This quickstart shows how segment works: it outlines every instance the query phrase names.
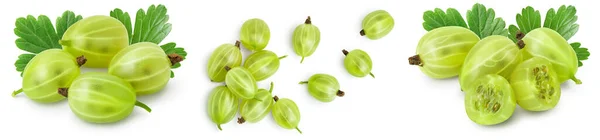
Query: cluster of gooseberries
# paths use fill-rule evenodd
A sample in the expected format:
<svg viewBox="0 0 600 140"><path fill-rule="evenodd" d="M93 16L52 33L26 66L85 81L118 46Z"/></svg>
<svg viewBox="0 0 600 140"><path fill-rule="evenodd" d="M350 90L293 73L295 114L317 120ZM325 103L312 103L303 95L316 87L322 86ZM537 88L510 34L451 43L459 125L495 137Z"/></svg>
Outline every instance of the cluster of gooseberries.
<svg viewBox="0 0 600 140"><path fill-rule="evenodd" d="M418 66L425 75L437 79L443 79L458 76L461 90L466 93L464 102L467 115L473 122L483 125L493 125L501 123L509 119L515 111L517 104L522 108L529 111L544 111L552 109L557 105L561 95L561 83L571 80L577 84L581 84L580 80L575 77L578 67L578 62L576 53L562 36L554 30L544 27L535 29L526 34L518 32L516 36L518 42L514 42L506 36L492 35L481 39L473 32L465 27L453 26L447 26L434 29L425 34L419 41L416 51L416 55L409 57L409 64Z"/></svg>
<svg viewBox="0 0 600 140"><path fill-rule="evenodd" d="M43 103L52 103L67 99L72 112L82 120L94 123L110 123L119 121L124 119L132 113L134 106L138 106L150 112L150 108L136 99L137 96L157 93L165 87L170 79L170 72L171 66L176 64L183 60L182 56L175 54L166 54L161 47L154 43L148 42L141 42L129 45L128 30L122 22L110 16L98 15L84 18L76 22L68 28L58 43L62 45L62 49L48 49L41 52L33 58L24 69L23 76L22 89L13 92L13 96L22 92L31 100ZM97 68L107 68L109 72L81 72L80 67Z"/></svg>
<svg viewBox="0 0 600 140"><path fill-rule="evenodd" d="M279 56L275 53L266 49L270 39L270 28L264 20L257 18L253 18L245 21L241 27L240 40L233 43L226 43L219 46L213 51L208 61L207 72L211 82L224 83L212 89L208 101L208 114L212 122L216 124L218 129L222 130L221 125L233 121L239 109L240 117L236 120L240 124L247 122L255 123L260 121L270 113L279 126L286 129L295 129L302 134L298 126L301 118L298 106L292 99L273 96L273 89L274 83L272 81L269 90L257 87L257 83L265 80L274 75L279 68L280 60L288 55ZM313 24L309 16L303 24L298 25L293 32L292 41L293 50L301 59L300 63L304 62L305 58L311 56L316 50L320 42L320 29ZM310 95L321 102L331 102L337 97L345 96L345 91L340 90L340 84L334 76L322 73L318 73L311 76L308 80L299 82L299 84L306 84ZM370 39L375 40L385 36L393 29L394 21L390 14L383 10L377 10L366 16L363 21L363 28L360 32L360 36L366 36ZM351 51L341 50L345 56L344 67L350 75L357 77L374 76L371 72L372 68L372 60L364 50L356 49ZM244 61L242 57L241 46L252 52Z"/></svg>

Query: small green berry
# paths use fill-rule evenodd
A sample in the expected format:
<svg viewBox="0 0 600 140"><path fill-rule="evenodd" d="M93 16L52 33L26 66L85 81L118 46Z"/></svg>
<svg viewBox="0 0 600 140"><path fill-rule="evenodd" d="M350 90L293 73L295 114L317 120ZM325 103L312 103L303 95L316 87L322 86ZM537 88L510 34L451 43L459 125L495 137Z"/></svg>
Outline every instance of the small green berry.
<svg viewBox="0 0 600 140"><path fill-rule="evenodd" d="M242 67L237 67L231 68L227 66L224 68L228 71L225 80L225 82L229 90L235 95L239 98L246 100L255 98L255 96L258 90L256 81L252 75L246 68Z"/></svg>
<svg viewBox="0 0 600 140"><path fill-rule="evenodd" d="M218 86L211 91L211 94L208 101L208 114L211 119L217 126L219 130L222 130L221 125L230 122L235 116L237 112L238 108L238 103L239 101L237 97L231 93L231 91L226 87L228 86Z"/></svg>
<svg viewBox="0 0 600 140"><path fill-rule="evenodd" d="M256 95L256 99L244 100L242 102L240 106L240 113L241 117L239 118L238 119L238 124L242 124L247 121L253 123L255 123L261 120L269 114L271 110L271 108L273 104L273 100L271 100L272 96L273 86L273 82L271 82L271 85L269 90L263 89L259 89Z"/></svg>
<svg viewBox="0 0 600 140"><path fill-rule="evenodd" d="M298 127L298 123L299 124L301 118L298 106L296 104L293 100L285 98L283 98L279 99L276 95L272 98L276 101L275 102L274 106L273 104L272 115L278 125L283 128L288 129L296 129L299 133L303 133L302 132Z"/></svg>
<svg viewBox="0 0 600 140"><path fill-rule="evenodd" d="M329 102L333 101L336 97L337 96L342 98L345 94L346 93L340 90L340 86L338 80L334 77L330 75L326 74L314 74L307 80L309 81L301 81L300 84L308 84L308 90L310 94L311 95L316 99L323 102Z"/></svg>
<svg viewBox="0 0 600 140"><path fill-rule="evenodd" d="M365 36L370 39L372 40L376 40L381 38L385 36L390 33L393 28L395 23L393 18L387 11L383 10L377 10L370 13L363 19L362 24L362 28L363 28L360 32L360 36Z"/></svg>
<svg viewBox="0 0 600 140"><path fill-rule="evenodd" d="M306 20L304 24L299 25L295 28L292 39L293 47L296 54L302 57L300 64L304 61L304 58L310 56L314 53L318 46L320 42L320 31L318 27L313 24L312 23L310 16L306 19Z"/></svg>
<svg viewBox="0 0 600 140"><path fill-rule="evenodd" d="M359 49L356 49L349 52L346 50L342 50L343 54L346 56L344 60L344 65L346 70L352 75L356 77L365 77L366 75L370 75L374 78L375 76L371 73L372 67L372 61L369 55L364 51Z"/></svg>
<svg viewBox="0 0 600 140"><path fill-rule="evenodd" d="M240 42L236 41L235 45L233 44L223 44L216 48L212 53L209 59L207 69L208 74L209 78L212 82L223 82L227 73L227 71L223 68L226 66L233 67L231 68L241 66L242 62L242 54L240 48Z"/></svg>
<svg viewBox="0 0 600 140"><path fill-rule="evenodd" d="M245 61L243 65L248 71L252 74L256 81L261 81L270 77L275 74L278 69L280 65L280 60L288 56L286 55L279 57L273 52L268 50L261 50L251 54Z"/></svg>
<svg viewBox="0 0 600 140"><path fill-rule="evenodd" d="M240 39L243 46L249 50L253 51L257 51L262 50L267 46L270 39L270 30L268 26L264 20L258 18L254 18L248 20L243 23L241 30Z"/></svg>

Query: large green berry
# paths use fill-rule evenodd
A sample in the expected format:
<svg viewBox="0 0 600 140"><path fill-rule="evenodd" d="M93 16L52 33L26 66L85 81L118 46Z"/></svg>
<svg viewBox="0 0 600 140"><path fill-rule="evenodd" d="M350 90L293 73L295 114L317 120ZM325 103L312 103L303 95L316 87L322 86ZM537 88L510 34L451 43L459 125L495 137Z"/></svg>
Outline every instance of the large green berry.
<svg viewBox="0 0 600 140"><path fill-rule="evenodd" d="M239 100L236 96L231 93L229 89L225 86L218 86L212 90L208 101L208 114L212 121L212 122L216 124L219 130L222 130L221 125L231 121L235 116L237 112L238 108Z"/></svg>
<svg viewBox="0 0 600 140"><path fill-rule="evenodd" d="M244 22L241 29L240 38L242 45L246 48L253 51L257 51L262 50L268 45L270 38L270 30L268 26L264 20L257 18L253 18Z"/></svg>
<svg viewBox="0 0 600 140"><path fill-rule="evenodd" d="M95 123L110 123L119 121L126 118L132 113L135 105L145 109L146 111L150 112L151 110L148 106L136 100L136 93L132 86L126 81L118 77L106 73L96 72L88 72L83 74L82 74L74 80L72 85L68 88L59 89L59 93L64 96L68 97L69 105L73 113L84 121Z"/></svg>
<svg viewBox="0 0 600 140"><path fill-rule="evenodd" d="M373 66L371 58L365 51L358 49L356 49L349 52L346 50L342 50L342 51L345 56L344 61L344 66L348 73L349 73L353 76L358 77L364 77L368 75L369 75L374 78L374 74L371 73L372 67Z"/></svg>
<svg viewBox="0 0 600 140"><path fill-rule="evenodd" d="M287 129L296 129L299 133L303 133L302 132L298 127L301 117L298 106L296 104L293 100L286 98L279 99L277 96L274 96L275 103L273 106L272 111L272 115L276 123L281 127Z"/></svg>
<svg viewBox="0 0 600 140"><path fill-rule="evenodd" d="M239 98L246 100L255 98L255 96L258 90L256 81L252 75L246 68L242 67L237 67L231 68L227 66L225 68L228 72L225 79L225 83L231 92Z"/></svg>
<svg viewBox="0 0 600 140"><path fill-rule="evenodd" d="M231 68L241 66L242 62L242 54L240 50L240 42L236 41L235 45L233 44L223 44L216 48L212 53L208 61L207 68L208 75L210 80L213 82L223 82L227 73L227 72L224 68L225 66L229 66Z"/></svg>
<svg viewBox="0 0 600 140"><path fill-rule="evenodd" d="M563 83L570 79L577 84L582 84L581 80L577 79L575 75L576 75L578 68L578 61L577 54L567 41L557 32L551 29L547 28L537 28L527 33L522 39L524 43L524 59L528 59L532 57L539 57L547 59L552 63L558 77L558 82Z"/></svg>
<svg viewBox="0 0 600 140"><path fill-rule="evenodd" d="M70 54L60 49L49 49L41 52L32 58L23 71L22 89L13 92L13 96L15 96L21 92L24 92L27 97L34 101L42 103L50 103L62 100L64 97L56 93L59 88L65 88L69 87L74 79L80 75L80 66L87 62L86 61L85 57L81 56L77 58L74 57Z"/></svg>
<svg viewBox="0 0 600 140"><path fill-rule="evenodd" d="M125 26L118 20L112 17L103 15L97 15L85 18L75 23L67 29L59 42L62 46L64 50L70 53L74 56L80 56L82 55L86 57L88 61L82 66L97 68L107 68L114 55L129 45L129 41L128 32Z"/></svg>
<svg viewBox="0 0 600 140"><path fill-rule="evenodd" d="M560 83L552 63L545 58L537 57L533 57L518 65L513 72L510 81L511 85L515 93L517 102L521 108L531 111L545 111L554 108L559 102L561 94L561 90Z"/></svg>
<svg viewBox="0 0 600 140"><path fill-rule="evenodd" d="M293 33L292 40L293 47L296 54L302 57L300 64L301 63L303 62L305 57L311 56L316 50L317 49L320 42L320 31L318 27L313 24L312 23L310 16L306 19L306 20L304 24L298 25L295 29Z"/></svg>
<svg viewBox="0 0 600 140"><path fill-rule="evenodd" d="M273 52L268 50L261 50L251 54L251 55L247 57L243 65L248 71L252 74L256 81L261 81L266 79L274 75L279 68L280 64L280 60L288 56L286 55L279 57Z"/></svg>
<svg viewBox="0 0 600 140"><path fill-rule="evenodd" d="M376 40L381 38L385 36L391 32L394 27L395 22L394 19L387 11L383 10L377 10L370 13L363 19L362 24L362 28L363 28L360 32L360 36L365 36L370 39L372 40Z"/></svg>
<svg viewBox="0 0 600 140"><path fill-rule="evenodd" d="M300 84L308 84L307 88L310 94L311 95L316 99L323 102L329 102L333 101L336 97L342 97L346 94L344 92L340 90L340 85L337 79L334 77L330 75L326 74L320 74L315 74L311 76L308 80L309 81L301 81Z"/></svg>

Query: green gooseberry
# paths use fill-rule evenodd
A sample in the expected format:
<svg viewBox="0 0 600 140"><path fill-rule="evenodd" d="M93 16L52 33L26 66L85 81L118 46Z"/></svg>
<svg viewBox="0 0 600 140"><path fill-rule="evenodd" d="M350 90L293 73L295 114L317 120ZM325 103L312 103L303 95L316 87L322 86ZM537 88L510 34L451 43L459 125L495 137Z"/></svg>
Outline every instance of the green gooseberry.
<svg viewBox="0 0 600 140"><path fill-rule="evenodd" d="M230 68L229 66L225 66L226 71L227 69L227 74L225 79L225 83L230 91L239 98L244 100L255 99L255 96L258 90L257 83L257 82L252 75L246 68L242 67L238 67Z"/></svg>
<svg viewBox="0 0 600 140"><path fill-rule="evenodd" d="M207 71L208 73L209 79L213 82L221 82L225 81L225 77L227 73L227 71L223 68L226 66L232 67L230 68L241 66L242 62L242 54L240 48L240 42L236 41L235 45L233 44L223 44L216 48L212 53L208 61Z"/></svg>
<svg viewBox="0 0 600 140"><path fill-rule="evenodd" d="M293 33L292 40L293 47L296 54L302 57L300 63L304 62L305 57L311 56L316 50L317 49L320 42L320 31L318 27L313 24L312 23L310 16L305 20L305 23L297 26L294 31Z"/></svg>
<svg viewBox="0 0 600 140"><path fill-rule="evenodd" d="M372 40L376 40L381 38L385 36L391 32L394 27L395 22L393 18L387 11L383 10L377 10L370 13L363 19L362 24L362 28L363 28L360 32L360 36L365 36L370 39Z"/></svg>
<svg viewBox="0 0 600 140"><path fill-rule="evenodd" d="M316 99L323 102L329 102L333 101L336 97L337 96L342 98L345 94L346 93L340 90L340 86L338 80L333 76L326 74L318 73L320 74L315 74L311 76L308 80L309 81L301 81L300 84L307 84L309 93Z"/></svg>
<svg viewBox="0 0 600 140"><path fill-rule="evenodd" d="M78 21L67 29L59 42L64 50L75 56L85 56L89 61L82 66L96 68L107 68L109 65L113 57L120 51L130 45L129 42L128 32L123 23L113 17L102 15L94 15L96 16L91 16Z"/></svg>
<svg viewBox="0 0 600 140"><path fill-rule="evenodd" d="M285 129L296 129L299 133L303 133L302 132L298 127L301 117L298 106L296 104L293 100L287 98L283 98L279 99L278 95L273 97L275 103L272 108L272 115L277 124L281 127Z"/></svg>
<svg viewBox="0 0 600 140"><path fill-rule="evenodd" d="M242 45L247 49L253 51L257 51L262 50L267 46L270 39L270 30L268 26L264 20L257 18L253 18L244 22L241 29L240 38Z"/></svg>
<svg viewBox="0 0 600 140"><path fill-rule="evenodd" d="M41 52L32 58L23 71L23 75L22 88L12 93L13 97L22 92L30 99L36 102L45 103L53 103L65 99L64 97L56 93L57 89L71 86L72 81L80 75L80 68L86 61L85 57L83 56L76 58L64 50L58 49L49 49Z"/></svg>
<svg viewBox="0 0 600 140"><path fill-rule="evenodd" d="M221 125L230 122L235 116L238 109L239 99L227 88L227 84L223 86L218 86L214 88L211 92L208 102L208 114L212 121L212 122L216 124L219 130L222 130Z"/></svg>
<svg viewBox="0 0 600 140"><path fill-rule="evenodd" d="M88 122L97 123L111 123L119 121L129 116L132 112L135 106L140 107L151 113L151 109L143 103L136 100L136 93L132 86L126 81L116 76L100 72L88 72L82 74L75 79L69 88L59 88L58 93L68 98L69 105L73 113L81 119Z"/></svg>
<svg viewBox="0 0 600 140"><path fill-rule="evenodd" d="M416 49L416 55L409 57L409 64L418 66L422 73L431 78L440 79L448 78L458 76L461 68L467 55L471 49L480 39L474 32L466 28L458 26L448 26L434 29L426 33L420 40Z"/></svg>
<svg viewBox="0 0 600 140"><path fill-rule="evenodd" d="M554 30L547 28L542 27L533 30L527 33L522 39L524 46L524 59L528 59L532 57L541 57L547 59L552 63L558 77L558 82L563 83L568 80L573 80L577 85L583 83L575 76L579 67L578 62L577 54L568 42L559 33Z"/></svg>
<svg viewBox="0 0 600 140"><path fill-rule="evenodd" d="M552 63L545 58L537 57L533 57L523 62L516 67L511 76L510 83L515 92L517 103L523 109L530 111L545 111L554 108L559 102L561 94L561 90L560 83Z"/></svg>
<svg viewBox="0 0 600 140"><path fill-rule="evenodd" d="M241 117L239 118L238 119L238 123L241 124L245 123L246 121L249 122L254 123L258 122L268 115L270 113L272 105L273 105L273 100L271 100L272 96L273 86L273 82L271 82L270 87L268 91L265 89L259 89L257 93L256 94L256 99L242 100L242 102L240 106L240 113Z"/></svg>
<svg viewBox="0 0 600 140"><path fill-rule="evenodd" d="M497 74L488 74L478 78L477 80L473 82L473 86L469 87L465 89L466 93L464 99L466 113L470 120L480 125L495 125L504 122L510 118L513 114L516 108L516 101L515 97L514 92L509 83L504 77Z"/></svg>
<svg viewBox="0 0 600 140"><path fill-rule="evenodd" d="M364 77L368 75L369 75L374 78L375 77L373 73L371 73L372 69L372 62L371 57L364 51L359 49L355 49L349 52L346 50L342 50L343 54L345 55L344 62L344 66L348 73L349 72L352 76L359 77Z"/></svg>
<svg viewBox="0 0 600 140"><path fill-rule="evenodd" d="M280 64L280 60L288 56L286 55L279 57L273 52L268 50L261 50L256 52L255 52L248 56L245 61L243 65L248 71L252 74L256 81L261 81L266 79L274 75L279 68Z"/></svg>
<svg viewBox="0 0 600 140"><path fill-rule="evenodd" d="M108 73L119 77L130 83L134 88L137 95L146 95L155 93L163 89L167 84L171 77L171 66L178 63L184 59L182 57L175 53L167 55L159 45L151 42L140 42L131 45L128 47L117 53L111 62L108 68Z"/></svg>

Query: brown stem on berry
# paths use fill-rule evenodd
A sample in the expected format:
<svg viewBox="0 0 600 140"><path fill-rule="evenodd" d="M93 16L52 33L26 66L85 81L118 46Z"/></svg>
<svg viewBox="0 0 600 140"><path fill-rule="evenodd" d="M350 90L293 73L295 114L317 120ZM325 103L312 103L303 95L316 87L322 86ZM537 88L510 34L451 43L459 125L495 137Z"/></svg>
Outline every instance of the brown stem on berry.
<svg viewBox="0 0 600 140"><path fill-rule="evenodd" d="M238 40L236 40L235 45L239 50L240 48L240 44L242 43Z"/></svg>
<svg viewBox="0 0 600 140"><path fill-rule="evenodd" d="M515 36L517 40L519 40L524 39L522 38L526 35L524 33L519 30L517 30L516 35L517 36Z"/></svg>
<svg viewBox="0 0 600 140"><path fill-rule="evenodd" d="M168 58L169 58L172 65L172 66L182 61L183 61L183 57L181 55L174 53L170 54L169 53Z"/></svg>
<svg viewBox="0 0 600 140"><path fill-rule="evenodd" d="M237 124L242 124L246 122L244 118L243 117L239 117L237 122L239 123Z"/></svg>
<svg viewBox="0 0 600 140"><path fill-rule="evenodd" d="M85 56L81 55L83 56L80 56L76 58L76 62L78 63L78 67L79 65L80 67L86 63L87 62L87 58L86 60Z"/></svg>
<svg viewBox="0 0 600 140"><path fill-rule="evenodd" d="M63 96L66 97L68 97L68 88L58 88L58 93Z"/></svg>
<svg viewBox="0 0 600 140"><path fill-rule="evenodd" d="M227 71L231 70L232 69L228 66L226 66L223 68Z"/></svg>
<svg viewBox="0 0 600 140"><path fill-rule="evenodd" d="M423 66L423 64L421 60L419 55L416 55L412 56L408 58L410 66L411 65L416 65Z"/></svg>
<svg viewBox="0 0 600 140"><path fill-rule="evenodd" d="M349 53L348 51L344 49L343 51L342 49L343 54L346 55Z"/></svg>
<svg viewBox="0 0 600 140"><path fill-rule="evenodd" d="M517 44L519 48L519 49L523 49L525 46L525 44L523 40L518 40Z"/></svg>
<svg viewBox="0 0 600 140"><path fill-rule="evenodd" d="M360 33L361 36L365 36L365 31L363 30L361 30Z"/></svg>
<svg viewBox="0 0 600 140"><path fill-rule="evenodd" d="M343 97L345 94L345 92L340 90L338 90L336 95L340 97Z"/></svg>
<svg viewBox="0 0 600 140"><path fill-rule="evenodd" d="M312 24L310 16L307 16L309 17L305 20L305 24Z"/></svg>
<svg viewBox="0 0 600 140"><path fill-rule="evenodd" d="M279 97L278 96L274 96L273 98L276 103L279 99Z"/></svg>

